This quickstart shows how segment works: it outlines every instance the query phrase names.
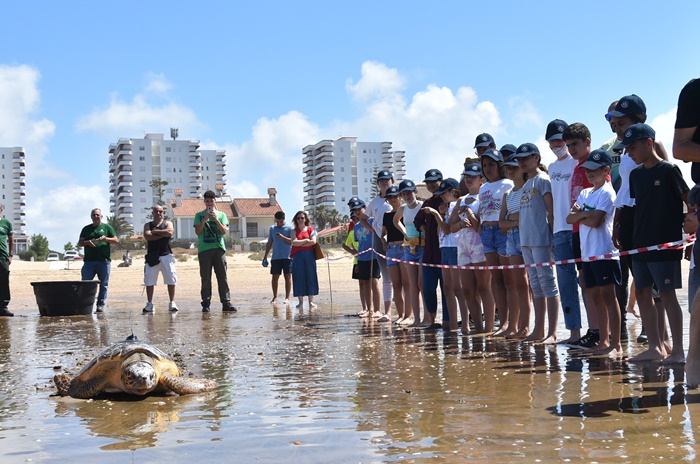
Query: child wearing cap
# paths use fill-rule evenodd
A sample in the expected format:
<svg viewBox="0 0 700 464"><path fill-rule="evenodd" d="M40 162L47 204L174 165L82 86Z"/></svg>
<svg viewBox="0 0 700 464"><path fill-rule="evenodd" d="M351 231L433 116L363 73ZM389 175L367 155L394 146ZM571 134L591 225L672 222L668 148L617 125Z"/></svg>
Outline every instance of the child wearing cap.
<svg viewBox="0 0 700 464"><path fill-rule="evenodd" d="M407 297L405 301L405 324L413 327L421 325L420 310L420 300L423 279L421 262L423 257L425 238L421 231L416 228L414 221L417 214L422 208L423 202L418 200L415 195L416 185L412 180L404 179L399 186L399 193L404 203L398 209L393 219L394 225L404 233L404 249L403 264L408 276L408 282Z"/></svg>
<svg viewBox="0 0 700 464"><path fill-rule="evenodd" d="M373 225L373 229L375 233L375 249L383 253L386 251L385 244L381 238L384 213L390 211L391 207L386 203L384 198L386 190L394 184L393 174L387 170L380 170L377 174L376 182L379 190L379 194L370 200L366 208L366 214L370 217L374 218ZM378 254L376 258L378 262L382 280L384 308L385 313L389 315L391 311L392 293L392 285L386 259Z"/></svg>
<svg viewBox="0 0 700 464"><path fill-rule="evenodd" d="M521 248L525 263L530 264L548 262L552 260L553 203L551 191L551 183L546 173L541 168L541 156L536 145L528 142L519 146L514 156L518 161L520 167L529 177L523 188L519 221ZM532 290L535 319L533 331L525 340L530 341L542 340L546 343L556 343L556 329L560 304L558 291L551 266L527 267L527 272ZM545 311L548 316L549 328L545 336Z"/></svg>
<svg viewBox="0 0 700 464"><path fill-rule="evenodd" d="M350 223L353 227L349 229L348 235L345 242L342 246L343 249L354 256L353 261L352 273L351 274L352 279L359 280L357 261L357 251L359 247L359 243L355 240L354 229L355 224L359 223L359 218L352 211L350 214ZM360 297L362 308L360 315L365 315L369 314L368 303L365 298L361 284L359 289L360 293Z"/></svg>
<svg viewBox="0 0 700 464"><path fill-rule="evenodd" d="M603 149L593 150L582 165L586 170L586 175L593 187L582 190L566 219L569 224L578 223L582 253L584 259L595 256L608 256L616 251L612 243L613 202L615 197L614 187L605 179L609 174L613 158ZM619 358L622 354L620 336L620 310L615 292L615 285L620 283L621 277L619 257L611 257L583 262L583 273L589 293L593 297L600 329L600 344L592 351Z"/></svg>
<svg viewBox="0 0 700 464"><path fill-rule="evenodd" d="M556 155L557 159L548 166L549 175L551 182L554 217L553 224L553 252L555 261L568 260L575 258L573 246L573 226L567 223L566 218L576 198L572 198L572 178L578 161L570 155L563 137L564 132L568 125L565 121L556 118L547 125L545 137L552 152ZM570 330L569 337L561 342L565 344L578 341L581 337L581 313L576 265L571 263L556 265L557 280L566 330Z"/></svg>
<svg viewBox="0 0 700 464"><path fill-rule="evenodd" d="M460 195L459 182L455 179L449 178L442 181L439 188L434 194L442 198L443 204L439 207L439 211L431 207L424 207L425 211L433 215L437 222L440 230L440 247L442 254L442 272L449 316L446 327L442 327L451 332L456 332L458 328L458 319L457 312L458 306L462 316L462 334L469 334L468 313L461 286L459 270L456 268L458 256L456 234L448 223L451 214Z"/></svg>
<svg viewBox="0 0 700 464"><path fill-rule="evenodd" d="M458 270L459 276L468 314L462 313L462 332L466 334L469 330L465 330L464 321L468 321L470 314L477 333L485 333L482 315L482 304L488 314L495 314L495 304L491 288L491 273L487 270L480 270L469 268L473 266L486 266L486 259L480 233L479 206L478 196L482 181L482 171L480 163L469 163L462 174L463 180L468 188L468 193L457 201L457 205L450 216L448 223L452 231L457 233L458 266L468 266Z"/></svg>
<svg viewBox="0 0 700 464"><path fill-rule="evenodd" d="M509 262L506 249L506 235L499 229L499 220L502 200L504 193L513 187L512 181L504 178L502 166L503 160L502 154L494 149L489 149L482 154L481 161L483 174L487 182L481 186L479 194L479 207L482 231L481 237L487 262L489 266L507 265ZM499 334L508 330L508 302L503 271L494 268L491 272L492 291L501 322L501 326L495 334ZM493 331L495 315L487 313L485 307L485 331Z"/></svg>
<svg viewBox="0 0 700 464"><path fill-rule="evenodd" d="M367 313L360 313L361 317L371 317L379 319L383 316L380 307L379 284L380 272L373 246L373 231L372 224L375 218L370 218L365 214L366 206L363 200L356 200L350 207L351 211L355 213L359 219L359 223L356 224L353 229L355 237L358 243L358 253L357 257L358 263L358 277L360 288L368 307Z"/></svg>
<svg viewBox="0 0 700 464"><path fill-rule="evenodd" d="M524 265L520 241L519 220L523 188L528 176L520 169L517 159L511 155L504 164L507 176L513 183L514 187L505 193L503 198L499 220L499 227L507 236L507 243L506 247L509 263L513 265ZM505 336L512 339L523 339L529 334L530 308L529 287L525 268L516 268L504 271L504 275L509 299L509 329Z"/></svg>
<svg viewBox="0 0 700 464"><path fill-rule="evenodd" d="M640 122L627 128L619 148L625 148L634 162L642 165L630 173L630 195L635 201L633 235L633 248L640 248L682 240L683 205L687 198L688 188L678 167L661 159L654 149L655 132L651 127ZM684 363L685 359L682 337L683 333L682 311L678 302L675 289L682 287L681 268L682 250L662 250L634 254L631 258L638 304L648 336L649 349L627 361L633 362L658 360L667 363ZM668 318L672 339L672 350L668 355L661 336L664 320L664 311L653 304L652 287L655 283Z"/></svg>
<svg viewBox="0 0 700 464"><path fill-rule="evenodd" d="M393 220L398 209L403 204L399 195L399 188L396 186L390 186L386 191L384 196L386 201L391 207L391 211L384 213L382 231L382 236L385 240L387 245L386 249L387 265L392 284L395 304L398 316L396 323L403 324L405 320L409 318L410 311L406 311L404 301L404 291L408 295L409 278L406 270L402 263L404 254L403 247L404 236L403 231L396 226ZM388 313L378 320L382 322L385 317L390 317Z"/></svg>

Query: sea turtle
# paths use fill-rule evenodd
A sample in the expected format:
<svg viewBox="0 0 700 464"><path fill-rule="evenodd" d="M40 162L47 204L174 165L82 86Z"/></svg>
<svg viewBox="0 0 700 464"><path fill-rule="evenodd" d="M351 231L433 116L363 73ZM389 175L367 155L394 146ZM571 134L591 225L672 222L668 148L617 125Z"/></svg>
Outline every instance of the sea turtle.
<svg viewBox="0 0 700 464"><path fill-rule="evenodd" d="M68 374L57 374L54 379L59 395L85 399L90 398L102 392L122 392L134 395L145 395L153 391L173 392L182 395L212 391L217 385L215 381L204 379L191 379L182 377L180 369L164 352L149 343L138 340L134 334L127 338L108 347L97 356L72 379Z"/></svg>

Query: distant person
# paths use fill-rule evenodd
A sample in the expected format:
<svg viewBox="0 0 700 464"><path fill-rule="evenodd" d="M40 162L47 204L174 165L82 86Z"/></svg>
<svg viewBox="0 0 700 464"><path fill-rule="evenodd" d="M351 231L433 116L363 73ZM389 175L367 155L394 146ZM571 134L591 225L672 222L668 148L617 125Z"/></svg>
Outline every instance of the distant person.
<svg viewBox="0 0 700 464"><path fill-rule="evenodd" d="M278 235L280 239L290 244L291 246L293 293L298 299L297 309L303 309L304 296L308 296L309 306L310 310L316 309L317 305L313 301L315 296L319 294L319 289L316 260L314 250L314 246L317 240L317 233L310 225L310 220L308 214L304 211L298 211L293 218L294 232L292 239L288 239L284 236Z"/></svg>
<svg viewBox="0 0 700 464"><path fill-rule="evenodd" d="M0 316L11 317L15 315L7 309L10 302L9 267L11 263L14 247L14 243L12 223L3 217L0 221L0 299L2 299L0 310ZM0 215L4 208L0 202Z"/></svg>
<svg viewBox="0 0 700 464"><path fill-rule="evenodd" d="M271 266L270 273L272 277L271 283L273 295L271 302L274 304L277 298L278 290L278 283L281 274L284 274L285 286L285 296L284 305L289 304L292 283L291 266L291 260L290 255L292 247L291 243L283 240L280 235L292 240L293 228L285 223L285 212L279 211L274 214L275 224L269 228L269 234L263 259L263 266L267 266L267 257L272 248Z"/></svg>
<svg viewBox="0 0 700 464"><path fill-rule="evenodd" d="M225 213L217 210L215 200L216 195L213 191L209 190L204 193L205 210L196 213L194 220L195 231L198 236L198 255L201 283L202 312L209 312L212 293L211 276L213 268L217 280L219 297L222 304L222 311L227 312L236 312L237 310L230 302L230 292L227 280L227 272L226 251L224 238L228 230L228 219Z"/></svg>
<svg viewBox="0 0 700 464"><path fill-rule="evenodd" d="M178 307L174 300L177 281L175 265L175 257L171 248L170 243L174 230L172 222L165 220L163 206L157 205L152 207L153 220L145 224L143 234L147 244L147 249L144 273L144 284L146 288L147 302L142 313L154 313L155 309L152 300L159 273L163 274L163 282L167 285L169 300L168 310L172 312L178 312Z"/></svg>
<svg viewBox="0 0 700 464"><path fill-rule="evenodd" d="M101 222L103 216L99 208L95 208L91 212L92 223L84 227L81 232L78 242L78 247L84 247L84 262L81 272L81 280L92 280L96 275L100 281L99 292L97 297L96 312L103 312L108 291L109 279L111 268L111 244L118 244L118 238L113 228L108 224Z"/></svg>
<svg viewBox="0 0 700 464"><path fill-rule="evenodd" d="M373 248L383 254L386 254L386 243L382 237L382 233L384 214L392 210L391 206L385 201L385 196L386 190L394 184L393 174L387 170L382 170L377 173L376 183L378 188L378 195L371 199L366 207L366 213L368 217L374 218L373 227L375 234L373 238L375 244ZM382 256L378 255L376 257L379 267L381 275L384 306L384 311L389 318L391 310L391 305L393 298L393 287L386 259Z"/></svg>

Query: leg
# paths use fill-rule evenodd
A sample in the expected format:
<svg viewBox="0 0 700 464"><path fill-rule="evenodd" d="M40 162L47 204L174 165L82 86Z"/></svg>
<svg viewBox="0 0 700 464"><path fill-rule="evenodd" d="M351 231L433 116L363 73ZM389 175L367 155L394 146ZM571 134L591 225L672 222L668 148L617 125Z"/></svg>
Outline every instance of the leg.
<svg viewBox="0 0 700 464"><path fill-rule="evenodd" d="M437 311L437 288L439 280L439 269L428 267L423 267L423 285L424 307L424 318L422 324L426 325L434 323Z"/></svg>
<svg viewBox="0 0 700 464"><path fill-rule="evenodd" d="M618 300L616 296L617 286L618 285L613 284L601 287L600 290L604 304L606 304L607 312L608 326L611 339L609 349L604 352L612 357L619 357L622 355L620 310Z"/></svg>
<svg viewBox="0 0 700 464"><path fill-rule="evenodd" d="M231 299L230 292L227 280L227 264L225 251L221 249L216 249L214 254L213 265L214 272L216 276L220 301L221 303L225 305L230 302Z"/></svg>
<svg viewBox="0 0 700 464"><path fill-rule="evenodd" d="M291 276L292 277L290 272L285 272L284 274L285 286L285 298L284 303L288 305L290 297L291 292L292 282Z"/></svg>
<svg viewBox="0 0 700 464"><path fill-rule="evenodd" d="M565 327L570 331L569 338L561 343L567 343L580 340L581 318L581 312L579 298L577 273L575 264L558 265L556 267L557 281L565 323ZM554 234L553 241L553 245L554 259L557 261L570 259L574 258L572 235L572 231L561 231Z"/></svg>
<svg viewBox="0 0 700 464"><path fill-rule="evenodd" d="M395 304L399 320L405 318L404 312L405 308L403 296L403 284L400 265L396 264L388 267L388 271L390 276L390 281L392 285ZM390 318L390 311L385 314Z"/></svg>
<svg viewBox="0 0 700 464"><path fill-rule="evenodd" d="M700 298L695 298L693 304L691 311L689 333L689 347L686 366L685 365L686 379L686 383L689 388L696 388L700 383Z"/></svg>
<svg viewBox="0 0 700 464"><path fill-rule="evenodd" d="M200 295L202 300L201 304L203 308L209 309L212 292L211 280L212 276L213 258L212 250L206 250L198 254L199 267L200 271L201 288Z"/></svg>
<svg viewBox="0 0 700 464"><path fill-rule="evenodd" d="M146 286L146 290L147 300L148 302L152 302L153 298L154 290L154 286Z"/></svg>
<svg viewBox="0 0 700 464"><path fill-rule="evenodd" d="M175 295L176 285L167 285L168 290L169 300L170 302L174 301L175 297Z"/></svg>
<svg viewBox="0 0 700 464"><path fill-rule="evenodd" d="M523 338L527 336L529 331L530 309L529 286L526 271L525 269L514 269L510 271L513 275L514 287L516 295L516 301L513 306L509 308L509 313L512 314L511 319L514 324L510 331L510 338ZM511 264L519 265L524 264L522 256L511 256L509 260Z"/></svg>
<svg viewBox="0 0 700 464"><path fill-rule="evenodd" d="M384 313L390 314L392 298L392 291L393 289L392 284L391 277L389 273L386 259L381 257L377 258L381 275L382 285L382 290L384 305Z"/></svg>
<svg viewBox="0 0 700 464"><path fill-rule="evenodd" d="M483 307L483 313L494 315L496 306L492 291L491 275L491 271L487 270L475 270L474 274L476 282L477 293L481 300L481 304ZM489 329L484 322L481 312L478 314L471 314L478 333L487 333L492 331L493 326ZM475 265L484 265L487 263L478 263Z"/></svg>
<svg viewBox="0 0 700 464"><path fill-rule="evenodd" d="M3 260L0 263L0 312L4 312L5 317L13 315L6 309L9 304L11 300L9 277L10 276L9 261Z"/></svg>
<svg viewBox="0 0 700 464"><path fill-rule="evenodd" d="M371 285L371 294L370 301L372 301L373 309L373 317L381 317L380 302L379 279L373 277L370 279Z"/></svg>
<svg viewBox="0 0 700 464"><path fill-rule="evenodd" d="M107 296L108 292L109 280L111 268L111 263L107 261L105 262L99 262L97 268L97 275L100 282L100 286L97 301L97 306L104 306Z"/></svg>
<svg viewBox="0 0 700 464"><path fill-rule="evenodd" d="M491 289L493 297L495 301L495 307L499 311L499 315L507 314L507 300L502 270L490 270L491 276ZM494 313L489 314L489 308L484 307L485 330L489 332L493 331L495 320L495 310L494 308ZM500 265L499 255L495 252L486 253L487 264L490 266L496 266Z"/></svg>
<svg viewBox="0 0 700 464"><path fill-rule="evenodd" d="M685 363L685 355L683 345L683 316L681 308L676 295L675 289L661 291L660 293L668 320L671 332L672 342L672 350L670 354L664 361L664 363ZM663 317L662 313L659 317Z"/></svg>
<svg viewBox="0 0 700 464"><path fill-rule="evenodd" d="M278 284L279 282L280 274L273 274L271 278L271 286L273 295L272 298L271 303L274 303L277 297L278 291Z"/></svg>
<svg viewBox="0 0 700 464"><path fill-rule="evenodd" d="M651 286L640 287L639 281L635 289L637 301L639 306L643 323L647 329L649 348L645 351L629 359L628 362L656 361L660 361L664 359L666 355L664 348L660 344L658 329L658 317L657 310L653 301ZM637 262L634 262L635 272L637 268Z"/></svg>

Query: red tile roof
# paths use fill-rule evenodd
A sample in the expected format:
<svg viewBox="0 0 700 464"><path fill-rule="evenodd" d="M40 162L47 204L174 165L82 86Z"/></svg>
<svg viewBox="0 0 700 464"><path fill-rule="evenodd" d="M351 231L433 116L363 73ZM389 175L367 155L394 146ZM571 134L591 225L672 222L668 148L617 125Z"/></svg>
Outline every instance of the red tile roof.
<svg viewBox="0 0 700 464"><path fill-rule="evenodd" d="M340 225L329 229L325 229L323 230L318 232L318 237L323 237L327 235L330 235L336 232L341 231L341 229L347 229L347 224L343 224L345 225Z"/></svg>
<svg viewBox="0 0 700 464"><path fill-rule="evenodd" d="M270 199L266 197L267 198L249 198L233 199L233 209L235 216L272 216L279 211L283 211L279 203L274 206L270 204Z"/></svg>
<svg viewBox="0 0 700 464"><path fill-rule="evenodd" d="M171 203L173 210L174 217L194 217L196 213L204 210L205 208L203 199L196 198L194 199L181 199L181 206L175 206L175 201L171 199ZM216 203L217 209L225 213L229 219L236 217L232 210L232 204L228 202L218 201Z"/></svg>

